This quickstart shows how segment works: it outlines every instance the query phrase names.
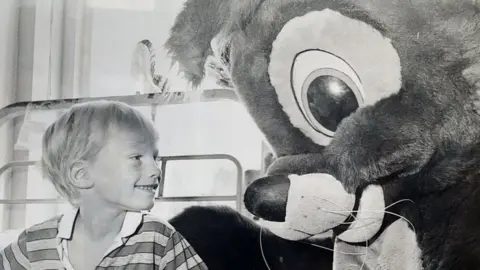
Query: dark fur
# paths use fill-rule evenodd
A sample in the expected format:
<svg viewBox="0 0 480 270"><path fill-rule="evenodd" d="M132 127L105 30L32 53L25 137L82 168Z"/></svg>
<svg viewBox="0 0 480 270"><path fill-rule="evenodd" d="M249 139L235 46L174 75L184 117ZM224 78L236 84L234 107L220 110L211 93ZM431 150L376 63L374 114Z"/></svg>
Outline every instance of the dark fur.
<svg viewBox="0 0 480 270"><path fill-rule="evenodd" d="M265 264L260 247L260 227L252 221L228 207L204 207L194 206L187 209L169 221L189 242L211 270L261 270L268 269ZM263 230L262 235L263 250L270 269L285 269L292 270L315 269L332 269L332 252L308 244L288 241L275 236L267 230ZM327 240L316 244L332 249L333 245L332 241Z"/></svg>
<svg viewBox="0 0 480 270"><path fill-rule="evenodd" d="M460 269L470 270L477 269L480 262L480 231L475 229L480 225L480 215L476 214L480 205L480 165L480 142L466 147L460 147L456 142L448 142L438 148L425 165L419 172L404 177L392 176L380 180L387 198L386 205L390 205L400 199L410 199L413 203L408 201L394 205L387 210L391 212L398 214L411 222L415 230L419 247L422 252L422 266L426 269ZM376 236L368 241L375 241L388 226L399 218L392 215L386 215L382 228Z"/></svg>
<svg viewBox="0 0 480 270"><path fill-rule="evenodd" d="M480 231L475 229L480 225L480 218L478 214L480 203L480 154L480 143L460 147L457 143L449 142L438 149L427 163L418 173L403 178L390 181L384 184L386 190L398 196L411 199L414 203L402 204L390 210L404 216L412 222L416 230L419 246L422 251L423 267L427 269L477 269L480 262Z"/></svg>
<svg viewBox="0 0 480 270"><path fill-rule="evenodd" d="M470 1L419 1L415 2L370 0L356 1L282 1L249 0L240 2L208 0L210 1L188 1L185 9L180 13L172 30L173 34L166 45L186 75L194 84L198 84L203 76L203 62L199 60L210 53L209 42L216 34L221 33L231 42L229 70L235 87L262 131L263 131L278 156L318 152L321 148L292 126L277 101L275 93L269 82L267 71L268 60L272 42L285 23L292 18L313 10L328 8L340 11L347 16L368 22L378 29L391 39L401 58L405 92L401 93L404 106L399 112L412 109L407 103L420 98L415 104L429 104L433 109L419 112L431 122L434 118L441 119L436 114L444 110L445 105L456 99L458 103L470 103L473 84L480 78L478 59L479 52L478 43L480 34L476 27L480 20L477 12L479 8ZM396 136L387 134L389 128L406 124L423 108L419 107L404 118L402 122L393 124L397 120L393 114L386 120L379 119L374 128L377 137L389 140ZM367 174L385 169L376 167L381 161L363 165L357 164L356 151L348 151L350 158L338 158L331 161L339 168L346 167L346 159L359 168L351 171L363 171ZM368 123L352 124L345 123L336 133L344 133L346 137L351 138L351 129L363 129L355 126L362 125L369 129ZM367 113L375 117L390 112L378 107L357 117L364 119ZM345 183L351 182L359 173L343 177ZM407 134L401 142L416 140ZM337 146L331 146L333 154L337 152ZM379 147L374 145L367 148L375 150ZM199 52L194 57L191 52ZM379 130L385 130L383 134L379 134ZM429 134L437 132L428 130Z"/></svg>
<svg viewBox="0 0 480 270"><path fill-rule="evenodd" d="M477 152L480 133L480 117L475 113L474 100L478 99L476 91L480 86L480 10L475 1L467 0L452 1L350 0L254 0L236 1L211 0L207 1L189 1L175 23L172 36L167 43L167 47L190 80L196 85L201 79L203 67L202 61L209 53L209 41L219 33L228 41L228 62L225 68L229 73L234 87L278 157L269 169L269 174L281 174L323 172L333 174L350 193L371 183L382 181L390 202L407 197L415 198L416 210L395 208L397 212L414 218L426 269L468 269L469 263L480 264L477 256L480 244L477 231L480 221L477 217L479 196L478 171L475 166L480 167ZM346 16L366 22L390 38L400 57L402 68L402 84L400 92L382 100L371 106L358 110L342 121L331 143L326 146L317 145L292 125L280 105L268 75L268 65L273 41L286 22L293 18L314 10L322 10L326 8L338 11ZM201 34L191 34L199 29Z"/></svg>

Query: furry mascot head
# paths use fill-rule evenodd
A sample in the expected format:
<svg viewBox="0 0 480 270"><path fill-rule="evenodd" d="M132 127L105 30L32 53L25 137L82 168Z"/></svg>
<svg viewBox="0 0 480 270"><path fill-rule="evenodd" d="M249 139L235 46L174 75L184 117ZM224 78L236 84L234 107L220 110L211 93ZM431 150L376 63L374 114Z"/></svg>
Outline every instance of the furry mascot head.
<svg viewBox="0 0 480 270"><path fill-rule="evenodd" d="M264 219L265 226L282 238L298 241L314 237L333 237L335 241L335 269L351 269L366 266L370 269L467 269L479 265L480 243L480 217L477 213L480 206L480 143L480 118L476 112L475 104L480 70L480 6L471 0L446 1L354 0L190 0L177 18L166 46L190 82L197 86L206 75L214 75L223 86L234 88L272 147L275 159L268 169L268 175L255 181L245 192L245 205L249 211Z"/></svg>

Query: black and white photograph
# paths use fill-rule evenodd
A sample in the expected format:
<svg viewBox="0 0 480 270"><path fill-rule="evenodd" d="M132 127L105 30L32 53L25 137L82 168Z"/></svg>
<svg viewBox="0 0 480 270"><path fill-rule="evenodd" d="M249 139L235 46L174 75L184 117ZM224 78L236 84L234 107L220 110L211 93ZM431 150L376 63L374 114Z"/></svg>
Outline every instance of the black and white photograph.
<svg viewBox="0 0 480 270"><path fill-rule="evenodd" d="M476 0L41 0L0 0L0 270L431 270L480 270L480 3Z"/></svg>

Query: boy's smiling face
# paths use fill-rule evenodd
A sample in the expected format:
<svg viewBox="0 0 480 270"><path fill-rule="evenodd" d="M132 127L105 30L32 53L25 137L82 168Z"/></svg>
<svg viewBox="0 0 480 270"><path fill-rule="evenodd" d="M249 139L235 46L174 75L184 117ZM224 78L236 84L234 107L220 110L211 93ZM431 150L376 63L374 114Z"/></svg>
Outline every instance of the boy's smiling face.
<svg viewBox="0 0 480 270"><path fill-rule="evenodd" d="M156 139L148 134L142 134L141 131L128 131L127 128L113 128L108 132L108 136L98 155L88 163L88 177L91 181L92 187L83 194L84 199L89 199L97 200L99 204L105 204L119 208L123 210L138 211L151 209L154 204L154 196L159 183L159 179L161 175L161 171L158 165L158 151L156 145Z"/></svg>

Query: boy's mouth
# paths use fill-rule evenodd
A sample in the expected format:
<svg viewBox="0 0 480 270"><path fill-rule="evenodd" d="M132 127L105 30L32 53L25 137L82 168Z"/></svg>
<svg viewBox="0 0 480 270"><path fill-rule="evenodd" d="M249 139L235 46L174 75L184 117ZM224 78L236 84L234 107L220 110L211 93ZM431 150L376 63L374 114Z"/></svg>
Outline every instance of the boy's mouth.
<svg viewBox="0 0 480 270"><path fill-rule="evenodd" d="M154 191L158 188L158 184L153 184L149 185L136 185L133 187L143 190L150 191Z"/></svg>

